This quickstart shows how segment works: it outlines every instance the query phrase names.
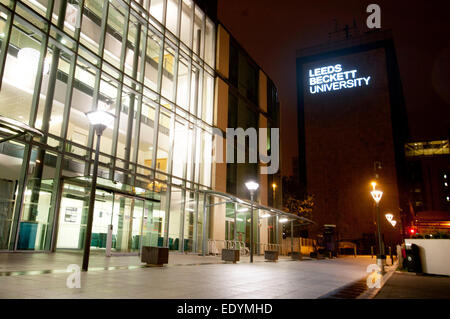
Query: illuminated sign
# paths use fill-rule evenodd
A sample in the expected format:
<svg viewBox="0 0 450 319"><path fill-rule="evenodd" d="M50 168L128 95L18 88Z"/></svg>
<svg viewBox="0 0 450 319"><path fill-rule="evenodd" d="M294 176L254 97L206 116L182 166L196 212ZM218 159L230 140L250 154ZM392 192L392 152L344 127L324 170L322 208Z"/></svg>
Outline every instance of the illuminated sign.
<svg viewBox="0 0 450 319"><path fill-rule="evenodd" d="M317 68L309 70L309 89L311 94L313 94L331 91L335 91L343 89L347 89L365 86L368 86L371 78L370 76L366 77L357 77L357 70L344 71L341 64L335 64L337 65Z"/></svg>

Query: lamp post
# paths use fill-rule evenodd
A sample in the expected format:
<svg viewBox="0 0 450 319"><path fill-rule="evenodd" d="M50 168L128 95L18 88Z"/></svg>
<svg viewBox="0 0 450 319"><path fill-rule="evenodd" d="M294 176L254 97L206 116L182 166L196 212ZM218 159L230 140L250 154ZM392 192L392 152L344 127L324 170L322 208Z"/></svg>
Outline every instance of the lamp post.
<svg viewBox="0 0 450 319"><path fill-rule="evenodd" d="M375 189L376 185L375 181L372 183L373 189L371 192L371 194L376 204L377 210L377 227L378 237L379 253L377 256L377 263L380 267L381 268L381 272L384 273L383 260L385 258L382 246L381 234L380 229L380 214L379 203L382 197L383 193L382 191L378 190Z"/></svg>
<svg viewBox="0 0 450 319"><path fill-rule="evenodd" d="M108 126L114 122L115 116L107 111L97 110L86 113L86 115L94 129L97 136L97 139L94 164L92 176L91 189L89 200L88 212L88 216L86 229L84 249L82 267L83 272L88 270L90 250L90 245L92 232L92 228L94 213L95 198L97 179L98 167L100 144L100 139L103 132Z"/></svg>
<svg viewBox="0 0 450 319"><path fill-rule="evenodd" d="M253 223L254 225L253 216L253 208L254 194L259 187L259 184L253 181L248 181L250 182L245 183L245 185L249 191L251 196L251 215L250 244L250 263L253 263L253 229Z"/></svg>
<svg viewBox="0 0 450 319"><path fill-rule="evenodd" d="M275 222L273 222L273 217L272 220L272 233L275 235L273 239L277 245L279 242L279 236L278 217L278 213L275 217ZM273 207L277 208L276 207L276 190L277 184L275 183L272 184L273 194Z"/></svg>

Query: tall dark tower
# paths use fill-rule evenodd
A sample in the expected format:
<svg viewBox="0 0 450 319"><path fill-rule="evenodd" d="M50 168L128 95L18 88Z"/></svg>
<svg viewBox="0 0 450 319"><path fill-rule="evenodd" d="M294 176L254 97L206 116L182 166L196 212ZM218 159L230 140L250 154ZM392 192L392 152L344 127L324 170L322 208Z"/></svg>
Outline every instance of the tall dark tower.
<svg viewBox="0 0 450 319"><path fill-rule="evenodd" d="M387 243L397 242L400 238L400 230L394 228L385 221L384 214L391 211L399 220L401 212L406 210L405 171L404 144L408 135L408 128L402 88L392 36L390 32L369 32L361 36L348 38L339 41L301 50L297 55L297 69L299 160L299 178L308 193L315 195L316 201L313 217L320 227L326 224L334 224L341 240L357 240L375 233L375 212L373 200L370 195L370 181L376 180L380 189L384 192L380 205L382 217L381 226Z"/></svg>

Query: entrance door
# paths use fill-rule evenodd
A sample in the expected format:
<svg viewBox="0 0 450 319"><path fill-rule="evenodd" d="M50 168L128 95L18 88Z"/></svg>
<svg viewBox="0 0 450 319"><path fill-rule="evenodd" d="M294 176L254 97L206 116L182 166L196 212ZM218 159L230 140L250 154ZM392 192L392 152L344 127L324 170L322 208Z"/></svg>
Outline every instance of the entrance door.
<svg viewBox="0 0 450 319"><path fill-rule="evenodd" d="M113 229L112 234L112 251L118 253L128 253L137 252L140 250L142 229L142 224L144 204L144 200L130 197L119 194L115 194L114 199L114 204L112 222Z"/></svg>
<svg viewBox="0 0 450 319"><path fill-rule="evenodd" d="M236 240L234 237L234 219L227 217L225 223L225 239L228 240Z"/></svg>
<svg viewBox="0 0 450 319"><path fill-rule="evenodd" d="M116 254L131 253L135 253L139 252L142 242L143 221L145 208L147 220L151 221L155 225L147 225L152 229L158 229L157 220L152 218L153 212L153 202L101 189L97 189L96 194L94 210L94 216L91 241L90 246L92 251L105 252L107 243L108 231L109 226L112 225L111 251ZM87 218L90 189L85 187L65 182L62 193L58 227L58 232L56 248L58 249L83 250L87 223ZM158 230L156 233L156 241L158 241Z"/></svg>
<svg viewBox="0 0 450 319"><path fill-rule="evenodd" d="M160 210L160 203L149 201L144 201L144 211L143 228L141 246L163 247L163 232L165 213Z"/></svg>
<svg viewBox="0 0 450 319"><path fill-rule="evenodd" d="M59 214L58 231L56 249L83 250L86 231L89 197L90 189L82 186L75 185L68 183L64 183ZM94 208L94 216L91 241L90 245L92 250L104 250L106 247L106 242L108 226L111 222L113 209L113 193L97 189Z"/></svg>

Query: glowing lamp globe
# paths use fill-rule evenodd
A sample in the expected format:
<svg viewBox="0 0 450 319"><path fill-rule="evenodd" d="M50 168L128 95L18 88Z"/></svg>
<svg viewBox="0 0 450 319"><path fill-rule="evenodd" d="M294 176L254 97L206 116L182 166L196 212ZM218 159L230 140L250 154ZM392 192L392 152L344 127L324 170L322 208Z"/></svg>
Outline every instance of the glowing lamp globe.
<svg viewBox="0 0 450 319"><path fill-rule="evenodd" d="M250 182L246 182L245 185L250 192L254 192L255 191L259 188L259 184L253 181L248 181Z"/></svg>
<svg viewBox="0 0 450 319"><path fill-rule="evenodd" d="M370 192L372 193L371 194L374 200L377 204L380 202L381 198L382 198L383 192L378 190L374 190Z"/></svg>

